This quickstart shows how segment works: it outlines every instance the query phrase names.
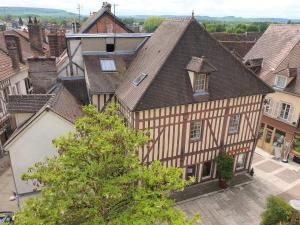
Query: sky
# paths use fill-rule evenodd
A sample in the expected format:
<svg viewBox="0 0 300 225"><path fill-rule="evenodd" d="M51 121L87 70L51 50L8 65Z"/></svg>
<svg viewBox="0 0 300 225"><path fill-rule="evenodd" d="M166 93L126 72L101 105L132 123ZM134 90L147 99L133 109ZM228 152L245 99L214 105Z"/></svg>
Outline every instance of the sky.
<svg viewBox="0 0 300 225"><path fill-rule="evenodd" d="M125 15L191 15L192 11L195 10L195 15L208 16L217 16L219 17L226 16L266 18L279 18L300 19L300 0L220 0L114 0L109 2L116 5L116 15L120 16ZM87 15L89 12L98 10L102 6L102 1L96 0L13 0L0 0L0 6L12 6L33 7L52 8L63 9L72 12L76 12L77 5L78 3L82 5L82 12Z"/></svg>

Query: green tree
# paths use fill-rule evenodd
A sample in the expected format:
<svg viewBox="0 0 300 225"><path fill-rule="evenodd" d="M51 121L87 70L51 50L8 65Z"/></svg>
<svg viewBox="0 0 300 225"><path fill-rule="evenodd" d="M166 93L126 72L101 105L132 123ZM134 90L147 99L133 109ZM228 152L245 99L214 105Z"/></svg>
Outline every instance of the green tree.
<svg viewBox="0 0 300 225"><path fill-rule="evenodd" d="M253 24L251 24L247 26L247 32L258 32L259 31L259 27Z"/></svg>
<svg viewBox="0 0 300 225"><path fill-rule="evenodd" d="M194 224L200 217L196 215L190 219L179 209L173 206L175 201L170 198L170 192L180 190L188 183L182 179L182 172L181 168L163 167L160 162L155 161L148 166L140 164L136 152L139 146L144 145L148 139L143 133L134 131L126 127L123 120L119 115L116 106L111 105L102 113L97 113L92 106L85 107L86 117L79 119L75 124L76 131L65 136L58 138L54 142L59 151L59 157L48 159L46 163L37 163L30 173L24 175L23 179L37 180L42 186L41 194L37 197L29 199L21 211L16 214L15 225L68 225L78 224L89 225L110 224L114 225L137 224Z"/></svg>
<svg viewBox="0 0 300 225"><path fill-rule="evenodd" d="M155 31L159 25L163 22L164 18L156 16L151 16L147 18L144 22L144 28L146 31L151 33Z"/></svg>
<svg viewBox="0 0 300 225"><path fill-rule="evenodd" d="M293 210L291 206L284 200L281 198L277 196L270 196L267 200L267 207L265 211L262 215L262 218L261 225L269 225L290 224L292 214ZM300 213L298 213L297 218L296 225L300 225Z"/></svg>

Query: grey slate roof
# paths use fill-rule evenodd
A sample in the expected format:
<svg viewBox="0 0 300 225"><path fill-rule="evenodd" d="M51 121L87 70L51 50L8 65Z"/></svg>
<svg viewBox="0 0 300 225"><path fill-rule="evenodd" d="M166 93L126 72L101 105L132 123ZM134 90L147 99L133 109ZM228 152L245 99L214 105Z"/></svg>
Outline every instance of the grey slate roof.
<svg viewBox="0 0 300 225"><path fill-rule="evenodd" d="M215 39L195 20L178 21L173 20L163 22L161 25L140 50L128 69L125 73L125 80L117 89L116 94L121 103L125 104L130 110L137 111L154 108L188 104L197 102L193 97L191 85L186 68L192 57L196 57L200 58L204 56L217 70L210 75L209 88L210 97L209 100L213 100L260 94L266 94L274 91L248 69ZM148 74L140 85L136 86L132 85L133 80L142 73Z"/></svg>

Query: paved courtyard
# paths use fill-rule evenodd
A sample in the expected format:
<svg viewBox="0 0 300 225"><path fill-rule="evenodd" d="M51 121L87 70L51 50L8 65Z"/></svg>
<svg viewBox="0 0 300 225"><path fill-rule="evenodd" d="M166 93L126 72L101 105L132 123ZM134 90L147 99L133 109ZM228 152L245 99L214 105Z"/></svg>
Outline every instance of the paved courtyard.
<svg viewBox="0 0 300 225"><path fill-rule="evenodd" d="M278 195L288 200L295 198L300 199L300 165L291 162L287 164L276 161L268 154L257 148L254 159L253 164L255 176L252 182L247 184L236 187L233 187L221 192L203 196L178 203L177 206L183 209L188 215L192 215L195 213L200 213L202 218L199 224L208 225L258 225L260 222L260 216L265 207L266 199L269 195Z"/></svg>

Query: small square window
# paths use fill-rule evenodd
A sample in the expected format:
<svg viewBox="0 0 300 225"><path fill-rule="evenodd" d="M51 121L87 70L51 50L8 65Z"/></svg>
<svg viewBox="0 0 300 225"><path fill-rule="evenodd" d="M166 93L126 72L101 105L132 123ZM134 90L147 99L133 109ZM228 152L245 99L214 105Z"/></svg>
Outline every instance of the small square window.
<svg viewBox="0 0 300 225"><path fill-rule="evenodd" d="M200 139L201 135L201 122L199 121L193 121L195 122L191 122L190 133L190 139L192 140L196 140Z"/></svg>
<svg viewBox="0 0 300 225"><path fill-rule="evenodd" d="M101 70L107 72L112 72L116 71L116 67L115 62L113 59L102 59L100 60Z"/></svg>
<svg viewBox="0 0 300 225"><path fill-rule="evenodd" d="M284 89L286 86L287 81L287 77L279 75L277 75L275 81L275 86L278 88Z"/></svg>
<svg viewBox="0 0 300 225"><path fill-rule="evenodd" d="M212 166L212 162L210 161L205 162L203 163L202 172L202 178L205 178L203 179L211 177Z"/></svg>
<svg viewBox="0 0 300 225"><path fill-rule="evenodd" d="M240 154L239 154L237 158L236 169L239 170L244 169L245 167L246 158L246 154L244 153Z"/></svg>
<svg viewBox="0 0 300 225"><path fill-rule="evenodd" d="M240 119L240 115L233 115L230 119L229 123L229 127L228 130L229 134L233 134L238 133L239 129Z"/></svg>
<svg viewBox="0 0 300 225"><path fill-rule="evenodd" d="M113 44L106 44L106 52L114 52L115 50L115 45Z"/></svg>

